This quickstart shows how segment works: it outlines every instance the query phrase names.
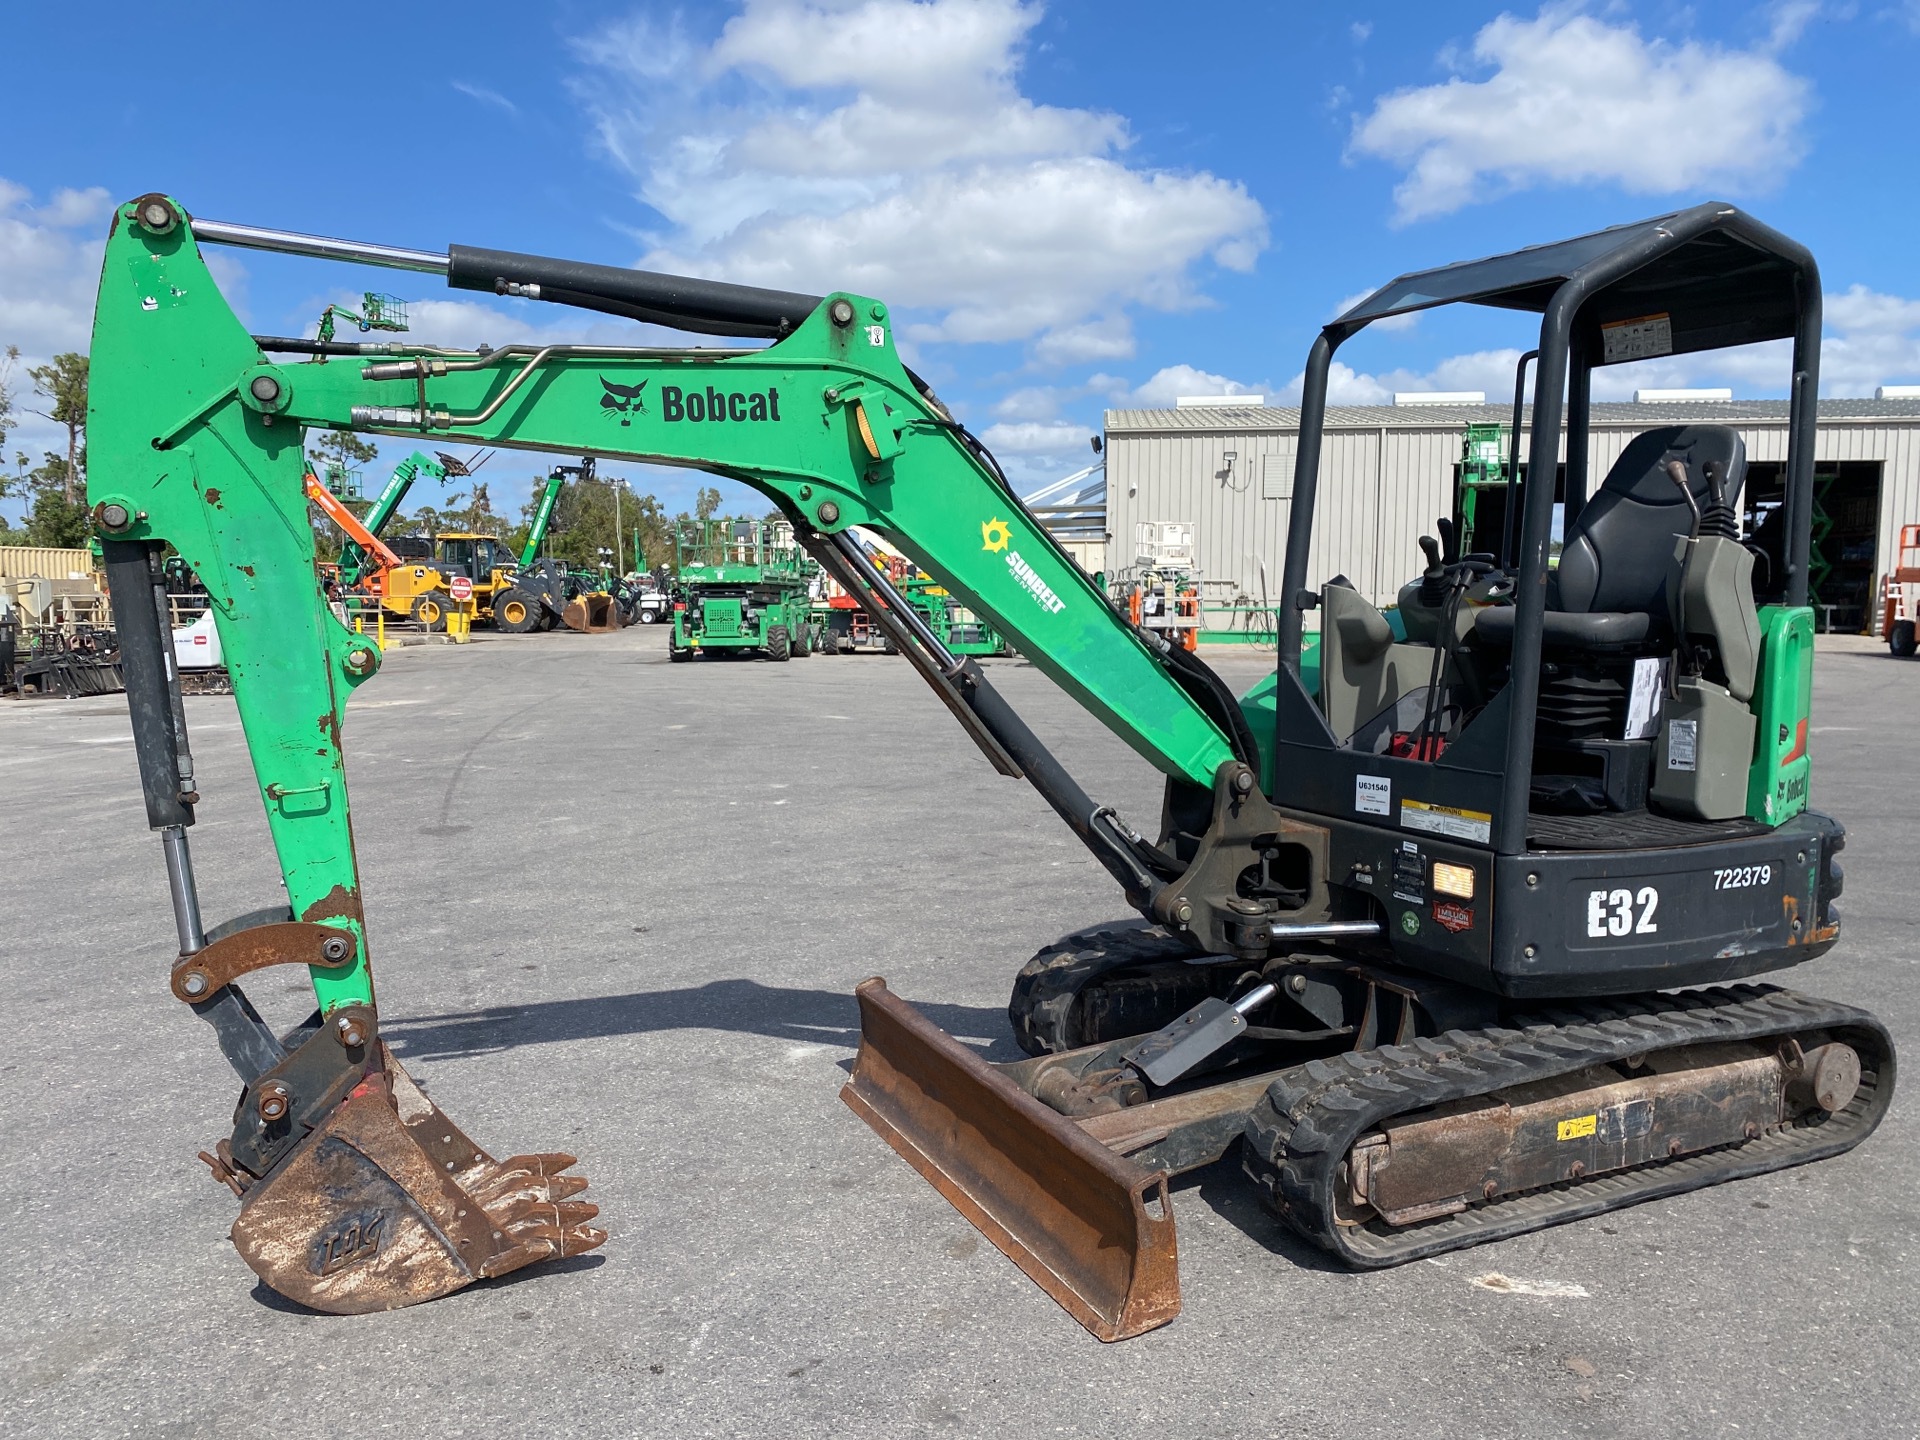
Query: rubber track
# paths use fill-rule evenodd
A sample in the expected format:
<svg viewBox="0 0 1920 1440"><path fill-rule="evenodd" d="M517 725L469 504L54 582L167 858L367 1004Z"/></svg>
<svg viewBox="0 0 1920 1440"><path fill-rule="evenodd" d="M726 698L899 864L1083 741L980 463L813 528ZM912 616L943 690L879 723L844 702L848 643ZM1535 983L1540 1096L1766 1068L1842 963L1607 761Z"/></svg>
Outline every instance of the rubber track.
<svg viewBox="0 0 1920 1440"><path fill-rule="evenodd" d="M1007 1013L1018 1044L1030 1056L1059 1053L1095 1042L1081 1034L1075 1002L1087 987L1104 975L1123 968L1178 961L1196 952L1189 940L1159 928L1106 926L1070 934L1041 950L1023 966L1014 983Z"/></svg>
<svg viewBox="0 0 1920 1440"><path fill-rule="evenodd" d="M1877 1018L1853 1007L1767 986L1741 986L1664 995L1577 1003L1527 1015L1522 1028L1487 1028L1308 1062L1278 1076L1247 1122L1243 1164L1269 1208L1307 1238L1358 1268L1380 1268L1524 1233L1648 1200L1826 1158L1849 1149L1872 1133L1892 1099L1896 1065L1891 1039ZM1653 1051L1698 1044L1802 1035L1825 1030L1859 1051L1863 1078L1854 1100L1839 1113L1781 1124L1752 1141L1477 1203L1454 1215L1396 1228L1375 1217L1360 1225L1335 1223L1336 1185L1345 1184L1342 1163L1355 1141L1391 1117Z"/></svg>

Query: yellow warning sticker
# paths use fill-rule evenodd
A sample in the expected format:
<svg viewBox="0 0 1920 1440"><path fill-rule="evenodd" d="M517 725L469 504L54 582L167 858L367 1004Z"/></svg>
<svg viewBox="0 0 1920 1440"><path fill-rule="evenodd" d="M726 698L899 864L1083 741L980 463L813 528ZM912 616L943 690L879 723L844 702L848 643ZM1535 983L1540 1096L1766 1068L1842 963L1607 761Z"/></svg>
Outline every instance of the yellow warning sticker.
<svg viewBox="0 0 1920 1440"><path fill-rule="evenodd" d="M1558 1122L1558 1140L1563 1142L1595 1135L1597 1126L1597 1114L1590 1114L1583 1116Z"/></svg>
<svg viewBox="0 0 1920 1440"><path fill-rule="evenodd" d="M1489 813L1456 808L1410 799L1402 799L1400 807L1400 824L1404 827L1483 844L1490 843L1491 817Z"/></svg>

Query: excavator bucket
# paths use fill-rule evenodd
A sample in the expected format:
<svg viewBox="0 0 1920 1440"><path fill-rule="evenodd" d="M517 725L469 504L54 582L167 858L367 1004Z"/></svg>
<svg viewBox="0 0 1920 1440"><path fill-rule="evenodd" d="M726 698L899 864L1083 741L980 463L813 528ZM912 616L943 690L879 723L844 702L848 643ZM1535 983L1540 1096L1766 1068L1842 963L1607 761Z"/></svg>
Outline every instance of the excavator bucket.
<svg viewBox="0 0 1920 1440"><path fill-rule="evenodd" d="M1180 1310L1176 1240L1165 1175L1117 1155L924 1018L875 977L856 987L862 1026L861 1050L841 1097L1021 1269L1101 1341L1123 1340L1171 1321Z"/></svg>
<svg viewBox="0 0 1920 1440"><path fill-rule="evenodd" d="M563 622L569 629L590 634L605 633L620 629L617 605L612 596L604 593L591 593L582 595L568 602L563 613Z"/></svg>
<svg viewBox="0 0 1920 1440"><path fill-rule="evenodd" d="M565 1173L575 1157L559 1153L495 1160L478 1147L432 1103L382 1045L382 1066L362 1080L267 1178L244 1188L242 1210L230 1233L244 1260L272 1290L314 1310L339 1314L366 1313L417 1304L539 1261L589 1251L604 1243L606 1233L588 1226L598 1207L569 1199L587 1187L586 1178ZM218 1177L237 1183L224 1157L207 1159Z"/></svg>

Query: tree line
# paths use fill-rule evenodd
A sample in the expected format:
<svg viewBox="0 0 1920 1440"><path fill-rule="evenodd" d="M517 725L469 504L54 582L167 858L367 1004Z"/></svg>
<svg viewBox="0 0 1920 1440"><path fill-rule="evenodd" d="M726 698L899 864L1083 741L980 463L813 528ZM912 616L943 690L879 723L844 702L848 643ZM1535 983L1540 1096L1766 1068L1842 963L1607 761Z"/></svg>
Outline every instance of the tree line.
<svg viewBox="0 0 1920 1440"><path fill-rule="evenodd" d="M14 375L21 355L17 347L9 346L0 355L0 457L6 454L7 443L22 410L42 416L67 429L66 453L44 452L41 463L33 468L29 454L15 450L10 467L0 462L0 500L25 499L27 512L24 526L14 526L0 513L0 544L71 548L85 545L90 532L85 495L85 432L89 362L86 355L71 352L58 354L49 363L27 368L24 374L39 405L27 405L18 395Z"/></svg>
<svg viewBox="0 0 1920 1440"><path fill-rule="evenodd" d="M11 469L0 463L0 501L24 500L27 514L23 525L14 525L0 512L0 546L85 547L92 535L86 496L86 428L89 356L69 351L21 372L36 404L29 403L16 380L20 351L11 345L0 353L0 457L23 412L40 415L66 429L66 454L46 451L37 467L25 452L14 452ZM722 498L716 488L700 488L693 513L669 517L655 496L622 488L616 502L615 481L604 479L589 483L568 482L558 497L543 552L575 568L596 568L611 550L615 569L655 569L674 564L673 532L677 523L715 518ZM473 476L439 505L425 504L391 521L385 534L432 537L450 531L491 534L518 553L529 535L546 475L532 477L524 504L497 510L489 481ZM349 471L373 462L379 453L373 444L351 431L333 430L316 437L308 457L318 474L331 463ZM337 559L342 539L316 507L309 507L320 559ZM373 501L365 497L344 502L363 515ZM637 537L641 563L634 564Z"/></svg>

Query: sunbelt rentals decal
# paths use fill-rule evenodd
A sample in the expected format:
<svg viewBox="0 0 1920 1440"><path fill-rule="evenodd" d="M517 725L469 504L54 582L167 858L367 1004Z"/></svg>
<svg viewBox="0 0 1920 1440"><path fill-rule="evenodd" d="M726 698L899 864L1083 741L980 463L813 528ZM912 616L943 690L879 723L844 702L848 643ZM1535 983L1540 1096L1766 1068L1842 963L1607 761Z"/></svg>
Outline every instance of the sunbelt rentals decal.
<svg viewBox="0 0 1920 1440"><path fill-rule="evenodd" d="M1037 572L1011 546L1012 532L1007 522L996 517L982 524L983 550L995 553L1005 552L1008 567L1016 580L1048 614L1058 614L1066 605Z"/></svg>

